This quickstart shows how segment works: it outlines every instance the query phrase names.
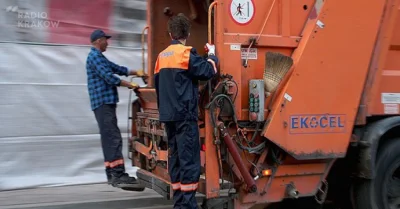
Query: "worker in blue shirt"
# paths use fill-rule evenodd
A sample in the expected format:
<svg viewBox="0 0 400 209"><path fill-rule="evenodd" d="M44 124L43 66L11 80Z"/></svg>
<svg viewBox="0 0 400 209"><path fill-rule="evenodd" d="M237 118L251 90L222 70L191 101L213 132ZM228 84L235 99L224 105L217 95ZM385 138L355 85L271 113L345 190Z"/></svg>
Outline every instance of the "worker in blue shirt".
<svg viewBox="0 0 400 209"><path fill-rule="evenodd" d="M108 45L107 40L112 37L99 30L95 30L91 35L90 40L92 45L86 61L87 78L88 86L88 91L90 98L91 107L97 121L100 133L105 165L105 169L108 181L108 183L115 187L128 187L133 190L139 191L143 191L144 187L140 185L134 177L130 177L125 171L123 154L122 153L122 137L117 123L116 108L119 101L117 87L126 87L131 89L138 88L137 84L122 80L114 74L125 76L135 75L138 76L144 76L143 70L136 71L130 70L126 67L118 65L108 60L103 54Z"/></svg>
<svg viewBox="0 0 400 209"><path fill-rule="evenodd" d="M168 25L168 29L172 40L170 45L158 55L155 66L155 87L158 99L159 120L165 124L168 141L169 156L168 161L168 168L173 192L174 208L187 209L196 209L198 208L195 196L198 186L201 168L199 131L198 122L198 86L199 80L204 81L211 79L217 72L218 59L215 55L215 45L206 44L208 51L208 57L204 58L197 53L195 48L185 45L190 31L191 24L188 18L181 14L170 18Z"/></svg>

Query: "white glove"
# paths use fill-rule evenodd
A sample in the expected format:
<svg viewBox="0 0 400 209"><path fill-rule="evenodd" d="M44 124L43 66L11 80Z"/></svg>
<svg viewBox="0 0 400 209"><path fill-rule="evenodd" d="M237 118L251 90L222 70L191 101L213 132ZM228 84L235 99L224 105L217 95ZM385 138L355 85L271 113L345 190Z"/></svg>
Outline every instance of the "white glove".
<svg viewBox="0 0 400 209"><path fill-rule="evenodd" d="M212 45L208 43L205 45L206 50L209 56L210 55L215 55L215 45Z"/></svg>

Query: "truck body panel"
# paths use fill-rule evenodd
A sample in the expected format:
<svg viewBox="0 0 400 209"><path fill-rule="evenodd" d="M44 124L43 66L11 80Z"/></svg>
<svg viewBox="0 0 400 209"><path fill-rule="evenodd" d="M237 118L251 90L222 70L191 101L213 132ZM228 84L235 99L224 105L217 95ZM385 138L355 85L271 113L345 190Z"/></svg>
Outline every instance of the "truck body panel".
<svg viewBox="0 0 400 209"><path fill-rule="evenodd" d="M339 160L345 159L345 167L366 178L374 178L375 161L381 137L391 137L400 123L400 119L394 117L384 121L379 119L399 115L400 85L396 85L400 80L400 18L399 14L400 0L371 0L367 3L361 0L214 0L148 0L147 19L147 46L148 86L137 90L138 100L132 104L132 136L129 140L129 150L133 165L141 168L138 172L138 179L149 188L153 189L168 198L172 198L168 169L168 150L164 125L158 121L157 98L153 81L154 63L158 54L171 42L167 29L167 21L170 16L182 13L192 20L191 34L186 43L197 49L198 53L203 54L203 46L208 42L216 45L216 53L220 60L218 76L208 82L202 82L199 91L199 124L202 172L198 192L205 194L205 201L215 201L221 198L221 190L234 188L235 194L223 200L232 202L235 208L249 208L257 204L268 204L282 201L287 198L312 197L322 203L326 198L328 175L336 175L332 170ZM277 52L293 62L288 72L283 75L276 89L267 93L262 107L258 107L257 99L265 94L257 85L267 85L266 72L270 70L271 56ZM221 95L225 97L223 109L212 104ZM236 154L240 156L246 169L242 170L235 159ZM235 151L228 148L230 143L234 143ZM212 118L219 122L214 125Z"/></svg>
<svg viewBox="0 0 400 209"><path fill-rule="evenodd" d="M369 71L370 62L385 5L384 1L376 1L363 7L362 11L357 9L360 3L356 1L344 2L345 6L332 1L326 1L322 7L321 11L317 18L308 23L314 26L306 31L292 57L294 61L294 67L288 80L281 92L269 117L264 136L277 144L298 159L336 158L345 156L352 133L352 129L358 110L359 102L363 92L365 79Z"/></svg>
<svg viewBox="0 0 400 209"><path fill-rule="evenodd" d="M371 59L370 74L371 78L367 80L370 89L364 91L364 99L361 104L365 112L367 112L366 116L383 115L394 115L399 114L398 107L399 102L397 98L400 91L398 84L397 86L400 66L400 62L398 58L400 54L400 14L399 16L400 9L396 3L397 2L391 2L390 12L389 12L383 17L382 26L379 39L377 40L373 59ZM366 122L364 119L364 125Z"/></svg>

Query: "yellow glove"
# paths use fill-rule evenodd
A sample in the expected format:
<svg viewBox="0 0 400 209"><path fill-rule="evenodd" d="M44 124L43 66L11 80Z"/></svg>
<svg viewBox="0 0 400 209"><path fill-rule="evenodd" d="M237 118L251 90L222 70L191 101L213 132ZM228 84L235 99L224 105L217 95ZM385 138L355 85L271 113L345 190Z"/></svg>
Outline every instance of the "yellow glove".
<svg viewBox="0 0 400 209"><path fill-rule="evenodd" d="M143 77L145 75L144 70L138 70L137 72L136 70L136 75L140 77Z"/></svg>
<svg viewBox="0 0 400 209"><path fill-rule="evenodd" d="M130 88L135 88L133 89L139 88L139 85L133 82L130 82L131 85Z"/></svg>

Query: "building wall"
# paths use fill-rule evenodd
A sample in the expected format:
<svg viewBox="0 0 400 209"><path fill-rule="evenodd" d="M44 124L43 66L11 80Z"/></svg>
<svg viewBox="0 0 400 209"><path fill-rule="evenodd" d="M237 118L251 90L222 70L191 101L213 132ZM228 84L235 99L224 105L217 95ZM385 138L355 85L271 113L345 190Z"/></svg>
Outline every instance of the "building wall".
<svg viewBox="0 0 400 209"><path fill-rule="evenodd" d="M100 28L113 35L110 45L105 54L112 62L134 69L141 69L141 32L145 24L145 1L121 0L116 1L108 0L85 1L77 0L68 1L60 0L2 0L0 4L0 26L2 30L0 42L0 158L3 162L0 166L0 190L6 190L44 186L52 186L76 184L98 183L106 181L99 132L93 113L90 109L89 99L87 91L85 61L90 48L89 43L90 32L96 28ZM119 88L120 101L117 111L120 129L124 137L124 153L126 158L128 108L129 89ZM127 159L126 164L128 172L134 175L135 171ZM140 79L134 80L143 85ZM137 99L133 92L132 100ZM127 80L131 78L121 77Z"/></svg>

